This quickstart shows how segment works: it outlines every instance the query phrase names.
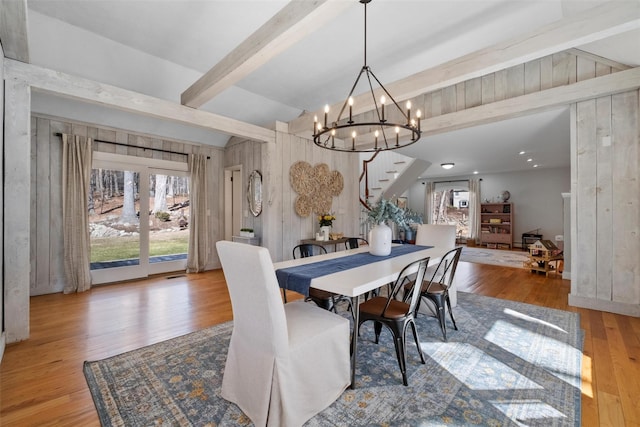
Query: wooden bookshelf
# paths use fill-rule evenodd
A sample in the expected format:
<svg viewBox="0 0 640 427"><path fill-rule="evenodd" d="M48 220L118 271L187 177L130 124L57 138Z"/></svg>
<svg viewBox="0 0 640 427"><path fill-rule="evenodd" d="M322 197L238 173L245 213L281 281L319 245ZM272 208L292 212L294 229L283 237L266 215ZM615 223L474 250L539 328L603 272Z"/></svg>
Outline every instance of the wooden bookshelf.
<svg viewBox="0 0 640 427"><path fill-rule="evenodd" d="M489 248L498 248L511 249L513 246L513 205L510 203L481 203L481 244L485 245Z"/></svg>

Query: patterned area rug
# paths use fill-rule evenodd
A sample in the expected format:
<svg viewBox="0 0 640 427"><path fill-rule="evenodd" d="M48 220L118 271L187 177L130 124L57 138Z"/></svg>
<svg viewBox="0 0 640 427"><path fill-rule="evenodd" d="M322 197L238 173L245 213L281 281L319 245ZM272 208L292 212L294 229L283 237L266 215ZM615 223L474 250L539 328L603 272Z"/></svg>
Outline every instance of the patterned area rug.
<svg viewBox="0 0 640 427"><path fill-rule="evenodd" d="M463 250L461 256L460 261L464 261L476 263L487 264L518 268L524 268L523 263L528 260L528 252L520 252L495 249L491 249L475 247L469 247L463 246Z"/></svg>
<svg viewBox="0 0 640 427"><path fill-rule="evenodd" d="M455 331L448 321L448 342L444 342L435 318L419 315L418 329L427 363L422 365L414 345L408 345L407 366L409 386L403 387L390 333L383 328L379 346L373 343L371 321L363 325L358 352L357 386L355 390L348 389L337 401L304 425L311 426L366 426L377 425L400 426L480 425L493 426L580 426L582 333L579 327L579 316L575 313L474 295L460 292L454 313L460 330ZM219 394L232 323L230 322L99 361L85 362L84 372L103 426L140 426L159 425L202 426L251 425L250 421L237 407L221 398ZM414 343L409 332L408 343Z"/></svg>

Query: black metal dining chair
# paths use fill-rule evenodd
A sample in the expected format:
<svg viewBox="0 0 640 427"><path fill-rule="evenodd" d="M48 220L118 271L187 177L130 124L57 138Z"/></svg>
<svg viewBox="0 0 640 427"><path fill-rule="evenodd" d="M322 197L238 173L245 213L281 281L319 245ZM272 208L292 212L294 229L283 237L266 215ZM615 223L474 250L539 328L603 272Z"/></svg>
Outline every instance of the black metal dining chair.
<svg viewBox="0 0 640 427"><path fill-rule="evenodd" d="M366 239L358 237L349 237L345 242L345 249L350 250L348 249L353 249L358 248L362 245L369 245L368 241Z"/></svg>
<svg viewBox="0 0 640 427"><path fill-rule="evenodd" d="M426 363L421 349L415 322L415 312L420 299L420 293L416 286L408 296L407 301L402 301L395 299L396 294L403 288L408 276L413 274L417 267L416 280L422 282L429 262L429 257L412 262L404 267L393 286L392 292L386 297L378 296L361 303L359 307L359 325L367 321L374 321L375 343L379 342L382 325L386 326L392 333L399 366L402 374L403 383L406 387L408 383L406 372L406 329L411 326L417 348L422 364Z"/></svg>
<svg viewBox="0 0 640 427"><path fill-rule="evenodd" d="M318 306L327 310L337 313L336 303L340 301L347 301L350 310L352 309L350 299L347 297L311 287L309 289L309 294L305 299L305 301L312 301ZM304 258L320 254L325 254L327 253L326 249L322 246L314 244L300 244L293 248L293 259ZM286 304L286 290L284 290L284 301Z"/></svg>
<svg viewBox="0 0 640 427"><path fill-rule="evenodd" d="M455 274L458 262L462 251L462 247L458 247L447 252L442 258L430 278L421 282L417 280L409 282L404 285L404 291L403 300L407 300L412 293L412 289L416 288L415 283L423 283L420 287L420 293L421 297L416 308L416 316L422 300L422 298L426 298L434 304L435 308L435 313L440 325L444 340L447 341L446 330L446 321L445 304L448 311L455 330L458 330L452 310L449 293Z"/></svg>

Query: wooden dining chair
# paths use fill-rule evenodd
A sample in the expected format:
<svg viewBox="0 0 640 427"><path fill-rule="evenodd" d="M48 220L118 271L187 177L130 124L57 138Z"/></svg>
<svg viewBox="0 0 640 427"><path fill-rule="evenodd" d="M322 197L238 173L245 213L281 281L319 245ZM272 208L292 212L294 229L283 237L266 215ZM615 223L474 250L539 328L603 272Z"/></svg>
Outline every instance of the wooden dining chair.
<svg viewBox="0 0 640 427"><path fill-rule="evenodd" d="M443 256L430 278L421 282L417 280L408 282L404 286L404 293L403 300L406 300L415 293L415 283L423 283L420 287L420 293L421 297L416 308L416 316L423 298L428 299L435 307L435 315L439 322L444 340L447 341L446 332L446 319L445 306L448 311L455 330L458 330L453 314L449 291L451 289L453 281L462 249L462 246L449 251Z"/></svg>
<svg viewBox="0 0 640 427"><path fill-rule="evenodd" d="M411 326L416 345L422 364L426 363L421 349L414 318L420 295L418 290L414 291L405 302L394 298L402 288L407 279L417 268L416 280L422 281L429 262L429 257L412 262L404 267L394 284L392 292L386 297L378 296L361 303L359 307L359 325L367 321L374 321L375 342L378 343L382 325L386 326L392 333L399 366L402 374L403 383L406 387L408 383L406 372L406 329Z"/></svg>
<svg viewBox="0 0 640 427"><path fill-rule="evenodd" d="M307 301L311 301L320 307L333 312L337 313L336 303L342 300L347 302L350 310L351 310L351 302L349 298L344 296L311 287L309 289L309 295L304 299ZM327 253L326 249L322 246L313 244L300 244L293 248L293 259L304 258L320 254ZM285 303L286 301L286 289L285 291Z"/></svg>
<svg viewBox="0 0 640 427"><path fill-rule="evenodd" d="M237 405L256 426L299 426L334 402L350 384L350 324L348 319L301 301L282 304L277 277L267 248L220 240L216 245L229 292L233 314L233 327L221 387L221 396Z"/></svg>

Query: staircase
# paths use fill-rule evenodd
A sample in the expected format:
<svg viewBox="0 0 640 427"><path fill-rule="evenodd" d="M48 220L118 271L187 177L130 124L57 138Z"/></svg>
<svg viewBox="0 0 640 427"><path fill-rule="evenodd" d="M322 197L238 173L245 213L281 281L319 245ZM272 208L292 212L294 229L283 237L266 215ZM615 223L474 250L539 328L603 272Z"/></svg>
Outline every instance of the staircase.
<svg viewBox="0 0 640 427"><path fill-rule="evenodd" d="M376 152L373 156L368 153L361 153L360 157L363 168L360 179L360 198L362 206L372 205L382 198L391 199L402 195L432 163L419 159L414 159L392 151Z"/></svg>
<svg viewBox="0 0 640 427"><path fill-rule="evenodd" d="M360 218L362 236L367 236L369 231L366 222L368 209L368 205L374 205L382 198L393 199L405 193L416 181L423 172L430 166L431 162L411 158L392 151L377 152L372 155L368 153L361 153L360 158L362 167L360 178L360 197L361 209Z"/></svg>

